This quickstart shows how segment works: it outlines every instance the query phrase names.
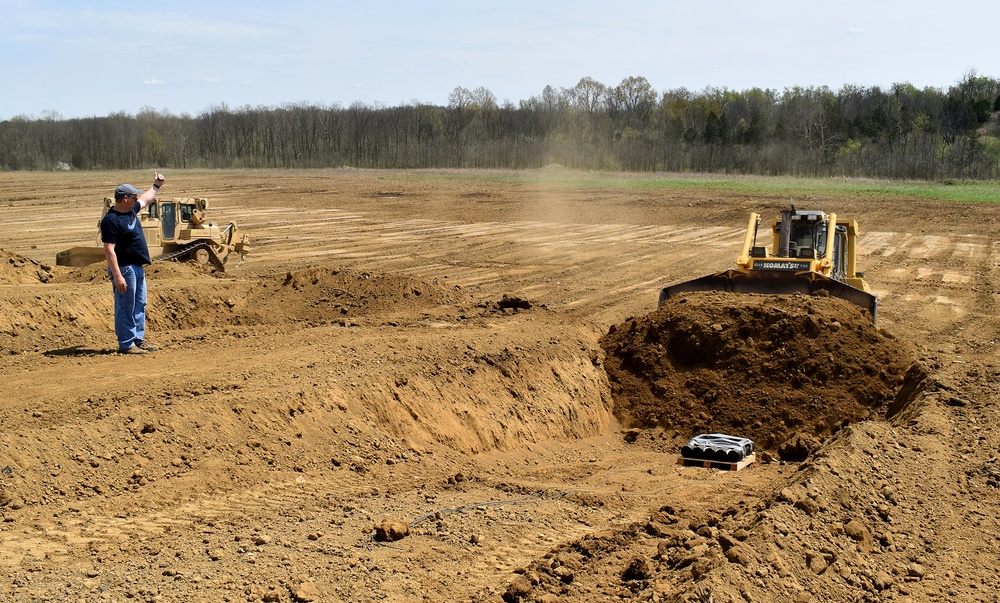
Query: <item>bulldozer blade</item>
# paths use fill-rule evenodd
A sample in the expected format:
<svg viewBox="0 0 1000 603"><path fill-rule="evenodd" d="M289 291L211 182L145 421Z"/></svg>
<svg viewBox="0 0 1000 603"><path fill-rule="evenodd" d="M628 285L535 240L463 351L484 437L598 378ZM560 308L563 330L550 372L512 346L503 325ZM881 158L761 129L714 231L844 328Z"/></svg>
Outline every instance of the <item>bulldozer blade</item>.
<svg viewBox="0 0 1000 603"><path fill-rule="evenodd" d="M209 256L209 262L215 267L217 271L221 273L225 272L225 256L220 256L216 249L211 246L206 246Z"/></svg>
<svg viewBox="0 0 1000 603"><path fill-rule="evenodd" d="M58 253L56 259L56 264L60 266L75 267L83 267L106 260L105 252L103 247L91 246L93 247L74 247Z"/></svg>
<svg viewBox="0 0 1000 603"><path fill-rule="evenodd" d="M867 292L814 272L790 273L786 271L749 271L729 270L665 287L661 290L658 305L662 305L666 299L685 292L710 291L768 294L791 294L796 293L813 294L820 290L825 290L831 295L848 301L870 312L871 318L874 324L877 316L877 297Z"/></svg>

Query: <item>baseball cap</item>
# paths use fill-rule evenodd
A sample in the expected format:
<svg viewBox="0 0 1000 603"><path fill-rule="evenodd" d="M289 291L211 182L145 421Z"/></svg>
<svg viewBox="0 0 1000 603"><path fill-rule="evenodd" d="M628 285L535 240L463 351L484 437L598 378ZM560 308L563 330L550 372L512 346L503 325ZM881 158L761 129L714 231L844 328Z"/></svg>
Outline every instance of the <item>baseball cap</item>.
<svg viewBox="0 0 1000 603"><path fill-rule="evenodd" d="M120 184L115 190L115 198L118 199L127 195L140 195L144 192L134 187L130 184Z"/></svg>

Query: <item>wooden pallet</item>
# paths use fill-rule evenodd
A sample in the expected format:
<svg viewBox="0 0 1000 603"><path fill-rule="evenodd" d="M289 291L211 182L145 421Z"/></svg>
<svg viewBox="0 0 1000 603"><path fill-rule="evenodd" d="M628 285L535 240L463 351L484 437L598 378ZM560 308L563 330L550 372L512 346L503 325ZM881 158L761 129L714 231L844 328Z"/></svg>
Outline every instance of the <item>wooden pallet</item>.
<svg viewBox="0 0 1000 603"><path fill-rule="evenodd" d="M738 471L746 467L755 461L755 454L751 454L740 461L735 463L711 460L699 459L693 459L681 456L677 458L677 463L686 466L692 466L717 469L729 471Z"/></svg>

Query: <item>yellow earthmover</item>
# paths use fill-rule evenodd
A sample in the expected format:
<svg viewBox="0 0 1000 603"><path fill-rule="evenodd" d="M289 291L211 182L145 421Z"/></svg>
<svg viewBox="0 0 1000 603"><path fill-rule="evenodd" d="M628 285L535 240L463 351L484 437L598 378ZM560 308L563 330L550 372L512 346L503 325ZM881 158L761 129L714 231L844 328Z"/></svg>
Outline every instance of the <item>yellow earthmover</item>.
<svg viewBox="0 0 1000 603"><path fill-rule="evenodd" d="M845 299L869 311L874 324L877 314L877 297L872 294L861 272L856 271L856 246L859 228L855 220L838 218L835 213L828 214L817 210L796 210L793 206L781 212L772 225L773 239L770 253L765 246L758 246L757 239L761 216L751 212L742 249L735 268L666 287L660 291L659 305L672 296L689 291L723 291L743 293L788 294L797 292L811 294L823 289L831 295Z"/></svg>
<svg viewBox="0 0 1000 603"><path fill-rule="evenodd" d="M221 228L207 219L208 200L204 198L176 198L167 200L155 199L140 212L139 216L151 257L154 261L165 260L187 261L192 260L205 264L211 263L219 272L224 272L227 259L233 253L240 254L240 264L250 250L248 235L239 233L235 222ZM59 252L56 259L56 265L78 267L106 261L98 227L97 245L89 247L75 247ZM113 199L105 198L102 216L115 204Z"/></svg>

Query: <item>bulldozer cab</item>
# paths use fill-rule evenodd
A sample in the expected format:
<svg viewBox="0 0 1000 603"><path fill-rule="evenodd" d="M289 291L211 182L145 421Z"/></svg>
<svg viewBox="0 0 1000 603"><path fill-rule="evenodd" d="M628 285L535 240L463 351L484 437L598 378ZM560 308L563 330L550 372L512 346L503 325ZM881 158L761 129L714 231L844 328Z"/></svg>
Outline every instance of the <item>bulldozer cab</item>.
<svg viewBox="0 0 1000 603"><path fill-rule="evenodd" d="M825 276L841 282L847 282L852 268L849 264L851 249L849 238L852 227L856 231L852 221L842 220L818 210L792 210L783 211L781 218L775 220L773 227L774 235L773 247L777 252L774 257L803 259L820 262L810 269L822 272ZM761 250L759 257L767 257L766 250ZM833 245L827 245L831 236ZM831 225L831 218L837 221Z"/></svg>
<svg viewBox="0 0 1000 603"><path fill-rule="evenodd" d="M820 211L790 211L779 220L776 220L774 227L775 233L775 240L774 249L779 250L778 257L800 258L813 260L825 258L827 234L829 219L825 213Z"/></svg>
<svg viewBox="0 0 1000 603"><path fill-rule="evenodd" d="M156 205L151 206L150 216L155 217L159 217L161 224L162 236L164 240L172 240L176 237L177 221L177 217L174 204L163 204L162 206Z"/></svg>
<svg viewBox="0 0 1000 603"><path fill-rule="evenodd" d="M159 220L162 241L169 243L184 238L181 233L191 228L198 228L203 227L204 217L204 211L208 206L207 199L195 198L163 201L155 200L143 211L148 212L148 220Z"/></svg>

